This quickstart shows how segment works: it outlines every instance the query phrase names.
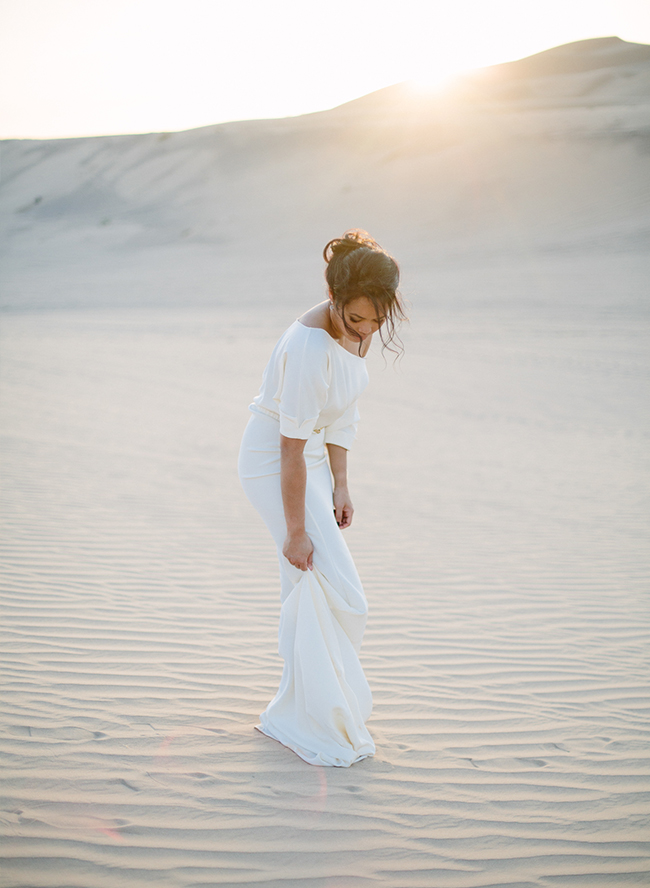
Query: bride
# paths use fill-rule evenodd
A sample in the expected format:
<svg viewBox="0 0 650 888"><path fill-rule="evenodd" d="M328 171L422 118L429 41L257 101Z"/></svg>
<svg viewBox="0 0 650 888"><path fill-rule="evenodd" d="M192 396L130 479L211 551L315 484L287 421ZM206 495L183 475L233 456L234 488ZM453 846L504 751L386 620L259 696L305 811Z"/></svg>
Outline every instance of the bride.
<svg viewBox="0 0 650 888"><path fill-rule="evenodd" d="M260 718L259 730L291 749L310 764L346 767L376 752L365 723L373 707L371 694L358 658L367 616L367 603L359 578L341 531L351 525L354 511L347 484L347 453L354 440L358 418L357 400L369 381L365 358L375 333L386 347L395 352L395 327L405 316L398 290L399 274L397 263L365 231L351 230L328 243L324 250L328 299L305 312L279 339L264 372L260 391L250 406L251 414L240 448L239 473L244 491L267 525L278 547L281 581L279 650L285 662L279 690Z"/></svg>

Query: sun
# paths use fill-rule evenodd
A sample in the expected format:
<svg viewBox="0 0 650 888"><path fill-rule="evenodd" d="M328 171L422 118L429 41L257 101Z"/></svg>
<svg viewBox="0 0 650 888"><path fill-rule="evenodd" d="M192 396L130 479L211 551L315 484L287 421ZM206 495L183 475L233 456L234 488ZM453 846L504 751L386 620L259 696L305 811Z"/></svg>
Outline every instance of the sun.
<svg viewBox="0 0 650 888"><path fill-rule="evenodd" d="M471 69L459 66L442 64L435 66L428 66L415 72L409 81L415 92L428 94L445 92L454 86L464 76L468 74Z"/></svg>

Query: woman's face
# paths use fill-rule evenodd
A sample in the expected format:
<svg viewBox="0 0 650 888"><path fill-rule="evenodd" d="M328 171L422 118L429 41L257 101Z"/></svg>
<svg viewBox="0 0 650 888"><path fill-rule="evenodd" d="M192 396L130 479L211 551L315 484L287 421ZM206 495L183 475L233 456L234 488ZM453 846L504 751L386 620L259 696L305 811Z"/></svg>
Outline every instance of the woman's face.
<svg viewBox="0 0 650 888"><path fill-rule="evenodd" d="M344 306L340 308L333 304L332 314L339 334L351 340L350 330L354 331L354 341L362 341L366 339L379 329L385 320L385 316L378 316L372 302L366 297L361 296L351 300Z"/></svg>

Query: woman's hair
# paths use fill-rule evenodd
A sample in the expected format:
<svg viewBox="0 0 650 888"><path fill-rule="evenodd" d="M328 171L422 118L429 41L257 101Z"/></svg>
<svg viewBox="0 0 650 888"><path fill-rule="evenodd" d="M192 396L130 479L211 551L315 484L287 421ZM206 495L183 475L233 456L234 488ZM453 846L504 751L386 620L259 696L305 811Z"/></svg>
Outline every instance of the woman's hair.
<svg viewBox="0 0 650 888"><path fill-rule="evenodd" d="M347 331L354 337L354 330L348 326L343 309L349 302L358 297L366 297L373 305L378 317L385 316L385 321L379 330L382 346L399 356L404 350L396 331L397 325L406 318L403 302L397 289L399 282L399 268L396 261L363 230L353 229L345 232L343 237L331 240L324 249L323 255L327 265L325 276L336 307L341 310L342 320Z"/></svg>

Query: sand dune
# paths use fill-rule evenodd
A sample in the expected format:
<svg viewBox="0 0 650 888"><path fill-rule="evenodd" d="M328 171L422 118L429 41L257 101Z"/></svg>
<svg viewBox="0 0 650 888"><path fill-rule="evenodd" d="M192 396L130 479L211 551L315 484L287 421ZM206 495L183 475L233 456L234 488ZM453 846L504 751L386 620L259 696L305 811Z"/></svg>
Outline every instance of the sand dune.
<svg viewBox="0 0 650 888"><path fill-rule="evenodd" d="M579 43L475 74L445 94L420 95L407 85L391 87L331 111L282 120L231 123L186 132L37 142L15 141L1 144L2 184L0 201L3 251L3 307L215 304L231 298L257 305L287 291L309 286L321 267L312 247L352 224L369 228L405 260L414 285L430 288L439 268L556 258L560 253L640 253L647 246L650 161L645 146L650 125L650 48L610 38Z"/></svg>
<svg viewBox="0 0 650 888"><path fill-rule="evenodd" d="M3 311L0 321L0 581L2 588L3 713L0 737L4 768L0 884L6 888L257 886L272 888L625 888L650 881L648 641L648 260L642 233L648 229L647 49L611 40L571 45L476 76L453 101L408 95L402 85L308 118L231 124L180 134L3 144ZM277 569L271 543L234 476L237 444L270 347L298 310L322 295L319 247L349 223L365 225L403 260L413 323L403 332L408 354L395 372L375 352L350 472L357 516L347 536L368 595L371 615L361 657L376 703L369 723L378 754L347 771L313 768L252 729L279 681Z"/></svg>

